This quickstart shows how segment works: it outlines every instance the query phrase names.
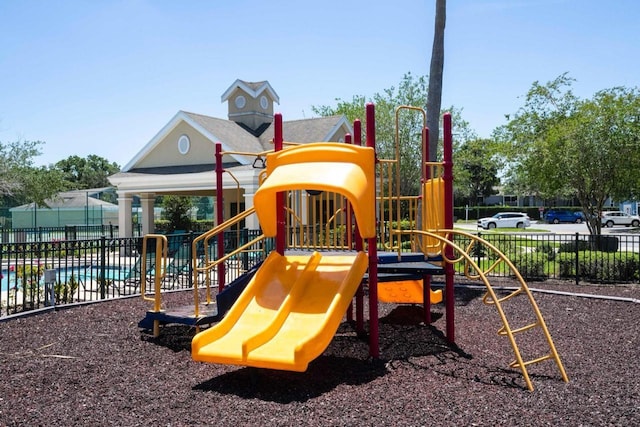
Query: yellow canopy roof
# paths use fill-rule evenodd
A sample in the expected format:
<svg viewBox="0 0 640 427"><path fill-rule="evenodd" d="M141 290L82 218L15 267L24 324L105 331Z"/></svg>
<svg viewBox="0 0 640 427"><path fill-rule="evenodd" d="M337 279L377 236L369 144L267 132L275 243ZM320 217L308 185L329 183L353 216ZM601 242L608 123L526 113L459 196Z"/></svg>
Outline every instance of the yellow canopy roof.
<svg viewBox="0 0 640 427"><path fill-rule="evenodd" d="M254 203L260 224L266 236L276 236L276 194L281 191L298 190L316 190L333 192L345 195L352 205L361 236L365 238L376 237L375 218L375 154L372 148L340 143L309 143L268 154L266 162L267 168L267 177L254 196Z"/></svg>

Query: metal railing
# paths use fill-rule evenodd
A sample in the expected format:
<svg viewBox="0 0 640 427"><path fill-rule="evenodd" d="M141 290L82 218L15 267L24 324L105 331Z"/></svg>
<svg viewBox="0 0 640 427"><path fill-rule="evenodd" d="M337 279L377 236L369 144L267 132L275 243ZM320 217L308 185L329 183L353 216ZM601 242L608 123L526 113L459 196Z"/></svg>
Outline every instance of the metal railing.
<svg viewBox="0 0 640 427"><path fill-rule="evenodd" d="M101 300L140 294L141 278L151 279L155 270L151 259L142 260L142 238L111 238L104 235L96 239L14 243L0 243L0 317L56 305ZM640 234L623 234L596 236L576 234L526 233L501 233L479 232L479 236L508 256L526 281L540 281L556 279L580 282L613 284L640 283ZM193 289L193 254L192 242L200 233L168 234L168 258L162 290ZM261 260L261 256L273 248L273 243L260 242L249 248L245 248L225 264L225 280L232 281ZM229 230L214 239L222 238L226 254L261 236L260 230ZM477 243L470 251L480 269L494 264L491 252ZM196 258L215 260L217 243L209 241L206 246L210 250L205 252L204 245L196 246ZM311 237L309 241L318 243L304 245L305 249L327 250L326 240ZM498 267L491 270L490 276L512 277L514 273L505 268ZM211 286L217 286L218 274L212 270L207 275ZM464 236L455 236L456 244L465 247ZM344 226L335 226L334 234L344 234ZM464 265L455 265L457 274L464 274ZM317 232L327 234L326 227L316 227ZM147 252L155 258L155 253L147 247ZM335 249L343 245L330 245ZM141 272L144 263L147 271ZM410 246L402 250L412 251Z"/></svg>
<svg viewBox="0 0 640 427"><path fill-rule="evenodd" d="M111 238L104 235L96 239L76 240L55 240L38 242L0 243L0 316L6 316L56 305L102 300L112 298L140 295L140 287L143 277L150 281L155 273L155 252L153 248L147 248L148 259L142 260L142 238ZM163 290L193 289L193 269L191 243L200 234L194 233L168 235L168 258L162 285ZM257 250L244 252L226 266L228 280L233 280L260 260L246 254L261 252ZM224 247L230 251L260 234L259 230L249 230L226 232L218 238L224 238ZM195 257L204 257L204 251L199 250Z"/></svg>
<svg viewBox="0 0 640 427"><path fill-rule="evenodd" d="M524 278L530 281L542 281L548 279L572 280L576 283L584 282L610 284L640 283L640 234L623 234L594 236L581 234L521 233L479 233L478 235L499 249L513 262ZM473 254L479 266L490 265L493 261L490 252L480 244L473 248ZM496 269L490 273L494 276L511 277L512 273L503 269ZM460 266L456 266L456 271L460 272ZM467 242L457 242L463 245Z"/></svg>
<svg viewBox="0 0 640 427"><path fill-rule="evenodd" d="M82 240L93 239L98 239L104 236L110 239L118 237L119 229L117 225L110 224L106 225L70 225L58 227L42 227L20 228L4 228L0 229L0 243L24 243L37 242ZM134 236L142 236L141 225L137 224L133 227Z"/></svg>

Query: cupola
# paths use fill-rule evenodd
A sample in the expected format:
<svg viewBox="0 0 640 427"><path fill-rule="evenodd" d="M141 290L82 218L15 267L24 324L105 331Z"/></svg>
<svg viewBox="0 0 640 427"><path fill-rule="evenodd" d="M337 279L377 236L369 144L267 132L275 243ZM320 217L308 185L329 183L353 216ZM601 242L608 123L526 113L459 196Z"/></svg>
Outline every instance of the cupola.
<svg viewBox="0 0 640 427"><path fill-rule="evenodd" d="M248 130L257 135L261 134L273 120L274 108L274 102L279 104L279 97L267 81L255 82L248 82L238 79L228 88L221 98L222 102L228 101L228 118L244 127Z"/></svg>

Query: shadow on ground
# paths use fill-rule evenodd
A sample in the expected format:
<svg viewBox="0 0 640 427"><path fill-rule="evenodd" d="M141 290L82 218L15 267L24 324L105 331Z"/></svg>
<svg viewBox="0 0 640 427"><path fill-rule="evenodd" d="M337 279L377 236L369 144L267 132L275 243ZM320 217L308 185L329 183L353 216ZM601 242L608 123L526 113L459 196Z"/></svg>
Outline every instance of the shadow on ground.
<svg viewBox="0 0 640 427"><path fill-rule="evenodd" d="M510 387L518 387L513 370L492 369L484 368L484 375L467 378L465 369L460 372L460 367L469 365L473 357L457 346L448 342L443 332L434 326L425 324L422 305L399 305L380 318L379 329L380 359L374 360L370 359L368 336L360 336L355 332L352 324L343 321L323 355L311 362L308 369L303 373L244 367L240 367L196 385L193 390L235 395L244 398L252 398L282 403L303 402L328 392L343 384L359 385L373 381L401 365L411 366L415 369L433 369L443 375L491 384L497 384ZM153 337L147 332L141 333L141 339L150 343L168 348L175 352L191 351L191 341L195 333L195 328L181 325L169 325L161 328L160 337ZM456 294L457 304L460 300L469 301L480 296L485 292L475 289L467 289ZM443 313L433 311L431 317L433 323L443 317ZM368 330L368 321L365 326Z"/></svg>
<svg viewBox="0 0 640 427"><path fill-rule="evenodd" d="M141 333L141 340L160 346L165 347L175 352L185 351L183 350L191 351L191 342L196 332L194 327L182 325L165 325L160 328L160 335L157 337L153 337L152 332L144 329Z"/></svg>
<svg viewBox="0 0 640 427"><path fill-rule="evenodd" d="M232 394L244 398L251 398L280 403L303 402L321 395L332 390L342 384L358 385L367 383L385 375L387 371L383 363L378 361L362 360L344 357L330 356L320 356L310 364L306 372L294 372L252 368L242 368L229 372L196 385L193 389L201 391L213 391L223 394Z"/></svg>

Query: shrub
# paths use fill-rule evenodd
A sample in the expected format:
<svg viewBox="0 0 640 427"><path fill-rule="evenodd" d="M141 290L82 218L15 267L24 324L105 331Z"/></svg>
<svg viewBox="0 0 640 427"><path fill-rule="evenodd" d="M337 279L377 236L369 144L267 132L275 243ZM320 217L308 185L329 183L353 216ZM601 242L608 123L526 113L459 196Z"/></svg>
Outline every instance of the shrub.
<svg viewBox="0 0 640 427"><path fill-rule="evenodd" d="M546 270L547 260L531 256L531 254L520 254L511 258L511 261L518 270L523 278L529 280L545 280L548 276Z"/></svg>
<svg viewBox="0 0 640 427"><path fill-rule="evenodd" d="M516 257L522 253L522 248L514 242L509 240L500 239L500 240L491 241L492 244L501 252L505 255L510 258ZM490 260L496 260L499 258L497 253L492 250L487 249L487 254Z"/></svg>
<svg viewBox="0 0 640 427"><path fill-rule="evenodd" d="M555 247L549 243L545 242L538 245L535 249L536 252L540 253L545 254L546 258L548 261L552 261L556 258L556 254Z"/></svg>
<svg viewBox="0 0 640 427"><path fill-rule="evenodd" d="M558 254L556 258L556 262L558 263L559 277L564 279L571 278L575 277L575 254L570 252L563 252Z"/></svg>
<svg viewBox="0 0 640 427"><path fill-rule="evenodd" d="M79 286L79 282L73 274L68 278L67 283L63 283L57 280L54 287L55 298L57 302L66 303L74 303L74 295Z"/></svg>
<svg viewBox="0 0 640 427"><path fill-rule="evenodd" d="M574 253L577 251L585 251L591 249L591 245L590 242L582 240L574 240L560 244L558 251L560 253Z"/></svg>
<svg viewBox="0 0 640 427"><path fill-rule="evenodd" d="M640 255L633 253L615 253L592 251L586 251L578 253L578 274L579 278L593 282L626 282L638 280L640 267ZM558 258L559 270L561 278L570 278L576 276L576 263L575 256L570 254L564 254Z"/></svg>
<svg viewBox="0 0 640 427"><path fill-rule="evenodd" d="M44 274L44 270L48 267L41 263L36 265L19 265L16 269L16 274L21 283L21 288L25 295L27 300L32 300L43 297L39 284L40 280Z"/></svg>
<svg viewBox="0 0 640 427"><path fill-rule="evenodd" d="M180 196L165 196L162 203L164 210L164 214L169 223L167 231L169 232L173 232L177 230L191 230L191 219L189 215L189 212L193 205L190 197Z"/></svg>

